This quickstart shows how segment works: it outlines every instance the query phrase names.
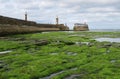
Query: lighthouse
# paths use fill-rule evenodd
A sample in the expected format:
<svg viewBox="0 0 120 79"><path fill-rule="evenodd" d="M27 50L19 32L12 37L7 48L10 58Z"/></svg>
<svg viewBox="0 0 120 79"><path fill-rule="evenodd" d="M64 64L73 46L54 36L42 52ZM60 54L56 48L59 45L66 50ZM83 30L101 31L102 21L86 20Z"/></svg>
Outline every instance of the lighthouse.
<svg viewBox="0 0 120 79"><path fill-rule="evenodd" d="M56 25L60 24L59 23L59 19L57 15L56 20Z"/></svg>
<svg viewBox="0 0 120 79"><path fill-rule="evenodd" d="M25 12L25 21L27 21L27 12Z"/></svg>

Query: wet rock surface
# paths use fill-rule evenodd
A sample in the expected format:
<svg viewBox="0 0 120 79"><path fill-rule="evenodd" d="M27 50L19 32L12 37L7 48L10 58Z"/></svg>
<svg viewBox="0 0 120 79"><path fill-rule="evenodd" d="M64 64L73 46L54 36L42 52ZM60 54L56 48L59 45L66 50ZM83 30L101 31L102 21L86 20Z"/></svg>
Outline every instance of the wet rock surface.
<svg viewBox="0 0 120 79"><path fill-rule="evenodd" d="M26 40L22 41L19 41L20 44L27 44L25 45L29 47L29 45L33 45L40 46L49 44L49 41L47 40Z"/></svg>
<svg viewBox="0 0 120 79"><path fill-rule="evenodd" d="M55 76L64 72L65 71L59 71L61 72L54 73L47 77L39 78L40 79L50 79Z"/></svg>
<svg viewBox="0 0 120 79"><path fill-rule="evenodd" d="M75 42L76 45L81 45L79 46L84 45L90 45L90 42Z"/></svg>
<svg viewBox="0 0 120 79"><path fill-rule="evenodd" d="M60 74L66 71L67 70L65 70L55 73L51 74L51 75L46 77L40 78L38 79L50 79L55 76ZM72 69L68 69L71 70L77 70L77 68L70 68Z"/></svg>
<svg viewBox="0 0 120 79"><path fill-rule="evenodd" d="M80 74L75 74L73 75L68 76L70 77L63 78L66 79L80 79L80 77L81 79Z"/></svg>
<svg viewBox="0 0 120 79"><path fill-rule="evenodd" d="M112 45L113 46L117 48L120 48L120 43L117 43L113 42Z"/></svg>
<svg viewBox="0 0 120 79"><path fill-rule="evenodd" d="M4 67L4 62L2 61L0 61L0 69Z"/></svg>
<svg viewBox="0 0 120 79"><path fill-rule="evenodd" d="M99 76L99 72L107 74L110 74L115 73L115 74L119 73L119 66L120 68L119 60L120 52L119 47L120 49L120 43L116 42L102 42L91 40L93 38L90 38L83 34L83 38L81 33L77 34L79 35L71 36L66 36L69 34L62 34L60 37L58 34L54 34L52 33L51 35L49 34L44 37L44 35L35 34L31 35L26 35L24 36L20 35L20 37L16 36L4 38L1 38L1 45L4 44L4 46L0 46L0 51L2 52L6 52L3 50L11 50L14 52L7 52L10 54L0 55L0 73L5 74L5 75L0 76L0 79L17 78L17 79L21 78L21 76L19 76L24 74L22 78L27 79L31 78L32 79L57 79L55 78L62 79L85 79L83 78L89 79L91 76L91 79L100 77ZM5 44L4 42L8 43L10 44ZM105 76L102 73L101 76ZM93 35L89 36L92 37L92 36ZM48 36L48 38L45 37ZM103 78L106 79L106 77ZM46 34L48 33L43 33ZM91 33L86 33L89 34ZM75 67L77 68L72 68ZM5 77L7 76L8 78ZM115 78L110 78L113 79Z"/></svg>
<svg viewBox="0 0 120 79"><path fill-rule="evenodd" d="M114 59L109 62L114 63L117 61L117 60Z"/></svg>
<svg viewBox="0 0 120 79"><path fill-rule="evenodd" d="M58 55L58 53L50 53L50 55Z"/></svg>
<svg viewBox="0 0 120 79"><path fill-rule="evenodd" d="M17 41L25 41L27 39L23 38L14 38L10 40Z"/></svg>
<svg viewBox="0 0 120 79"><path fill-rule="evenodd" d="M67 56L68 55L74 56L78 54L77 53L71 52L66 52Z"/></svg>
<svg viewBox="0 0 120 79"><path fill-rule="evenodd" d="M35 40L33 43L38 46L47 45L49 42L46 40Z"/></svg>
<svg viewBox="0 0 120 79"><path fill-rule="evenodd" d="M8 37L0 37L1 41L2 40L10 39Z"/></svg>
<svg viewBox="0 0 120 79"><path fill-rule="evenodd" d="M107 48L113 45L111 44L113 43L107 43L109 44L104 44L103 47Z"/></svg>
<svg viewBox="0 0 120 79"><path fill-rule="evenodd" d="M74 45L75 43L71 41L59 41L65 44L66 45Z"/></svg>
<svg viewBox="0 0 120 79"><path fill-rule="evenodd" d="M0 69L6 68L7 70L7 65L4 61L0 61Z"/></svg>

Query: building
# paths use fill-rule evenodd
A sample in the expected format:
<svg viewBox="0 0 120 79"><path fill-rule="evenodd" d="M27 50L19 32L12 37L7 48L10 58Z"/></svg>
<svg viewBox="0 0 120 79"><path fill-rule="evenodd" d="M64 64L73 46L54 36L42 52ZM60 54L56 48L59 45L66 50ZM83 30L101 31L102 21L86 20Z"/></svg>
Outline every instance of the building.
<svg viewBox="0 0 120 79"><path fill-rule="evenodd" d="M89 24L83 23L75 23L74 26L73 30L76 31L88 31L89 30L88 25Z"/></svg>
<svg viewBox="0 0 120 79"><path fill-rule="evenodd" d="M69 28L66 23L65 25L63 24L59 24L59 17L57 15L56 20L56 24L60 29L62 31L68 31L69 29Z"/></svg>

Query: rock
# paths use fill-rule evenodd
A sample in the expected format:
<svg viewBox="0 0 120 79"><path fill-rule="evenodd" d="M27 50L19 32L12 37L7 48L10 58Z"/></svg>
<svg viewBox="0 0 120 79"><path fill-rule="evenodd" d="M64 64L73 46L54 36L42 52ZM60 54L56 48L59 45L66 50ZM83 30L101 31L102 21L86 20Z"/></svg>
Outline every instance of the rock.
<svg viewBox="0 0 120 79"><path fill-rule="evenodd" d="M0 70L2 67L3 69L5 65L3 61L0 61Z"/></svg>
<svg viewBox="0 0 120 79"><path fill-rule="evenodd" d="M81 75L79 74L72 74L74 75L69 75L71 76L64 78L67 79L81 79Z"/></svg>
<svg viewBox="0 0 120 79"><path fill-rule="evenodd" d="M92 43L88 42L75 42L76 45L81 45L79 46L85 45L89 46L89 47L93 45Z"/></svg>
<svg viewBox="0 0 120 79"><path fill-rule="evenodd" d="M87 57L91 57L91 55L89 54L87 54Z"/></svg>
<svg viewBox="0 0 120 79"><path fill-rule="evenodd" d="M77 53L71 52L67 52L67 55L73 55L73 56L77 55Z"/></svg>
<svg viewBox="0 0 120 79"><path fill-rule="evenodd" d="M113 46L117 48L119 48L120 47L120 43L112 43L112 47Z"/></svg>
<svg viewBox="0 0 120 79"><path fill-rule="evenodd" d="M81 42L75 42L76 45L81 45Z"/></svg>
<svg viewBox="0 0 120 79"><path fill-rule="evenodd" d="M27 39L24 38L13 38L14 41L23 41Z"/></svg>
<svg viewBox="0 0 120 79"><path fill-rule="evenodd" d="M104 46L108 47L112 46L112 44L105 44Z"/></svg>
<svg viewBox="0 0 120 79"><path fill-rule="evenodd" d="M63 42L67 45L74 45L76 43L69 41L67 42Z"/></svg>
<svg viewBox="0 0 120 79"><path fill-rule="evenodd" d="M112 60L109 62L114 63L116 62L116 60Z"/></svg>
<svg viewBox="0 0 120 79"><path fill-rule="evenodd" d="M0 39L4 40L9 39L8 37L0 37Z"/></svg>
<svg viewBox="0 0 120 79"><path fill-rule="evenodd" d="M58 55L58 53L50 53L50 55Z"/></svg>
<svg viewBox="0 0 120 79"><path fill-rule="evenodd" d="M66 45L74 45L75 43L76 42L68 41L59 41L60 43L64 43Z"/></svg>
<svg viewBox="0 0 120 79"><path fill-rule="evenodd" d="M106 44L101 45L102 48L108 48L112 46L112 44L110 43Z"/></svg>
<svg viewBox="0 0 120 79"><path fill-rule="evenodd" d="M49 42L46 40L36 40L35 39L34 44L38 46L47 45Z"/></svg>
<svg viewBox="0 0 120 79"><path fill-rule="evenodd" d="M88 43L89 48L90 47L94 46L94 43Z"/></svg>

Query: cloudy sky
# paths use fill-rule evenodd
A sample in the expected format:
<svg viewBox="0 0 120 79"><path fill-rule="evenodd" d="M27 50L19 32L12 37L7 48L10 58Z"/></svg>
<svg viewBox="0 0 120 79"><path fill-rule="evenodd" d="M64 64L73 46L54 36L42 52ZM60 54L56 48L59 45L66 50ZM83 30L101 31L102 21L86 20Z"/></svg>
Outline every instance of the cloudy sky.
<svg viewBox="0 0 120 79"><path fill-rule="evenodd" d="M72 29L74 25L74 23L82 23L87 22L89 26L90 29L120 29L120 0L0 0L0 15L5 16L21 19L24 19L24 15L27 10L28 15L28 19L34 21L38 22L39 23L55 23L55 19L57 15L58 16L60 21L60 23L67 23L68 26Z"/></svg>

